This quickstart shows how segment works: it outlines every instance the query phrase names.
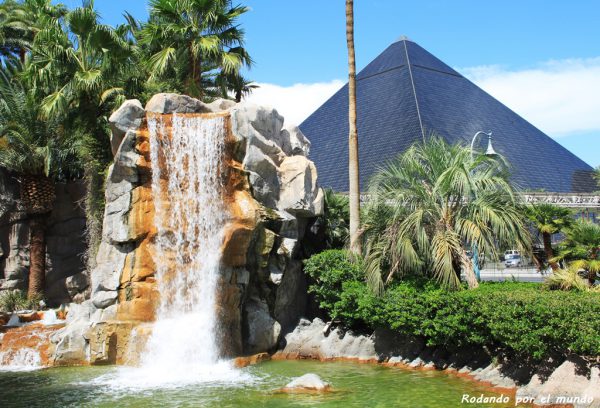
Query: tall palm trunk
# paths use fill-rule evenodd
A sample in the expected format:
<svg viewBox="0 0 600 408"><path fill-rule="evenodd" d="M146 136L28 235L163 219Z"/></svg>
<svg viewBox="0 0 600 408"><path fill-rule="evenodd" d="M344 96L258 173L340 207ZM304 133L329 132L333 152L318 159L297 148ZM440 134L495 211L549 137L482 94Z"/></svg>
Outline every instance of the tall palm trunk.
<svg viewBox="0 0 600 408"><path fill-rule="evenodd" d="M551 234L547 232L543 232L542 234L544 249L546 256L547 260L549 263L553 271L555 271L559 269L558 263L554 262L550 262L550 261L554 256L554 255L551 243Z"/></svg>
<svg viewBox="0 0 600 408"><path fill-rule="evenodd" d="M29 216L30 240L30 266L29 275L28 298L32 298L36 296L44 293L45 277L46 241L45 237L46 229L46 218L53 207L55 196L55 186L53 181L47 177L43 176L29 175L22 175L19 177L21 184L21 200L26 211Z"/></svg>
<svg viewBox="0 0 600 408"><path fill-rule="evenodd" d="M30 240L29 244L30 256L30 270L29 275L28 298L31 299L37 295L43 295L45 286L46 246L46 241L45 237L46 231L46 224L45 215L35 214L29 218Z"/></svg>
<svg viewBox="0 0 600 408"><path fill-rule="evenodd" d="M361 252L361 247L359 235L360 213L360 196L359 173L358 141L357 128L356 97L356 74L355 61L353 0L346 0L346 33L348 53L349 101L349 201L350 223L350 248L353 253L358 254Z"/></svg>

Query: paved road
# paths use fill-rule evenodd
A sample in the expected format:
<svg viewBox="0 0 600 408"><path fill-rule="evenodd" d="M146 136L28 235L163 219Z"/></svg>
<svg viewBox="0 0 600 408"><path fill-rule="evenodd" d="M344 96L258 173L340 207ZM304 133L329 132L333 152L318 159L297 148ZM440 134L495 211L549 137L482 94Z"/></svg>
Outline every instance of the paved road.
<svg viewBox="0 0 600 408"><path fill-rule="evenodd" d="M534 266L514 268L505 268L502 263L498 263L494 264L485 265L487 267L481 270L481 281L502 281L515 279L516 280L526 282L543 282L545 278L551 271L544 271L544 274L540 273Z"/></svg>

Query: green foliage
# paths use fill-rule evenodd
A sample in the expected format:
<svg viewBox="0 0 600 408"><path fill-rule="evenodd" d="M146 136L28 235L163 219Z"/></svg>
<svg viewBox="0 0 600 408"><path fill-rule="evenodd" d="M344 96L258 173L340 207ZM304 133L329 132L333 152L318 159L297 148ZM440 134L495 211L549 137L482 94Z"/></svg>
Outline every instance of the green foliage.
<svg viewBox="0 0 600 408"><path fill-rule="evenodd" d="M517 247L526 252L530 247L530 238L522 216L522 209L517 195L509 183L502 158L480 155L472 159L469 148L458 145L450 146L441 138L432 135L426 142L415 144L395 160L388 163L374 176L369 185L370 201L366 211L363 235L366 246L367 275L370 286L378 293L383 293L384 283L390 283L394 277L402 277L406 275L427 275L452 290L460 287L459 277L462 266L471 288L477 285L470 260L466 255L465 246L475 244L480 252L497 259L497 248L505 246Z"/></svg>
<svg viewBox="0 0 600 408"><path fill-rule="evenodd" d="M587 276L590 285L594 284L600 272L600 225L587 221L580 220L574 223L566 231L566 239L561 244L559 248L559 254L553 261L562 261L566 263L569 269L576 271L583 271Z"/></svg>
<svg viewBox="0 0 600 408"><path fill-rule="evenodd" d="M319 217L319 221L324 229L325 239L325 244L327 249L340 249L345 246L349 239L349 201L348 196L336 193L330 189L324 190L324 214Z"/></svg>
<svg viewBox="0 0 600 408"><path fill-rule="evenodd" d="M375 296L369 289L362 278L360 266L350 261L345 251L327 251L309 259L306 263L309 275L316 279L308 288L316 297L322 309L349 327L388 328L407 335L423 337L429 346L441 346L453 351L460 347L475 346L506 350L526 358L540 359L555 353L565 354L574 353L595 357L600 354L600 310L600 292L569 292L544 290L541 284L513 282L493 283L482 283L477 289L466 291L448 291L442 286L427 279L406 279L390 285L382 296Z"/></svg>
<svg viewBox="0 0 600 408"><path fill-rule="evenodd" d="M33 90L27 90L19 79L20 69L20 63L16 64L0 73L0 165L9 170L22 175L45 176L57 181L63 181L76 178L81 176L82 170L78 155L80 141L71 134L62 131L56 118L52 117L45 120L42 118L41 101Z"/></svg>
<svg viewBox="0 0 600 408"><path fill-rule="evenodd" d="M584 291L589 288L587 282L580 276L579 269L576 264L575 266L564 269L558 269L546 278L544 283L547 288L553 290L575 290Z"/></svg>
<svg viewBox="0 0 600 408"><path fill-rule="evenodd" d="M573 222L573 216L570 209L551 204L542 203L540 204L531 205L526 207L526 215L527 217L541 233L554 234L570 227Z"/></svg>
<svg viewBox="0 0 600 408"><path fill-rule="evenodd" d="M34 295L32 298L28 299L25 292L17 290L7 290L0 293L0 311L8 312L9 313L21 310L37 310L40 303L43 299L42 295L38 294Z"/></svg>
<svg viewBox="0 0 600 408"><path fill-rule="evenodd" d="M238 18L250 9L240 5L233 6L231 0L150 0L150 20L143 24L138 36L144 53L150 81L161 80L175 77L177 85L182 86L189 95L200 97L222 96L217 79L224 80L230 79L236 83L241 78L238 73L242 65L251 66L252 60L243 46L244 32L237 24ZM236 87L240 95L250 89L242 85Z"/></svg>
<svg viewBox="0 0 600 408"><path fill-rule="evenodd" d="M360 266L350 260L350 255L347 251L341 250L327 250L313 256L306 261L304 268L305 273L312 278L315 283L309 287L309 293L313 293L316 299L324 310L326 310L331 314L332 318L336 318L338 313L337 302L339 302L343 284L361 279L362 273Z"/></svg>

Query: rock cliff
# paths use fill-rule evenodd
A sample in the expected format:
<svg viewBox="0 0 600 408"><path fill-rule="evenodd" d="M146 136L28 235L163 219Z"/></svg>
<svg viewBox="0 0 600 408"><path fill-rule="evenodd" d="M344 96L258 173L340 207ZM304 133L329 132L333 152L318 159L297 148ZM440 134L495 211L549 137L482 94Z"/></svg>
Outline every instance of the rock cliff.
<svg viewBox="0 0 600 408"><path fill-rule="evenodd" d="M109 169L106 187L106 205L102 240L97 258L97 266L91 275L91 298L72 315L72 323L53 337L57 348L55 364L76 360L77 349L90 351L86 356L80 352L79 358L95 360L95 355L102 355L100 362L119 362L122 349L129 347L132 327L144 327L156 318L155 313L160 298L156 282L155 252L154 243L157 233L154 221L156 199L167 205L170 197L156 197L152 191L148 116L160 117L165 126L161 137L171 137L172 115L193 115L203 117L223 116L226 129L224 160L225 168L221 177L225 187L224 200L227 208L217 305L220 320L222 352L227 355L250 354L274 349L281 335L294 327L306 309L306 283L299 258L301 241L308 221L323 212L323 192L318 186L315 166L307 157L311 145L297 127L283 127L284 119L275 109L222 100L207 104L186 96L174 94L157 94L144 107L136 100L126 101L110 118L114 163Z"/></svg>

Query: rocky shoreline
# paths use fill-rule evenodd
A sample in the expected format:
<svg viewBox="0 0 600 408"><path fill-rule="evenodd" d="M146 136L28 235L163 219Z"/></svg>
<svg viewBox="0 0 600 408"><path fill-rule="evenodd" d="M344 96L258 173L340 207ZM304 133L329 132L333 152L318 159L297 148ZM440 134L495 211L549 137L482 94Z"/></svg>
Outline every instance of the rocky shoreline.
<svg viewBox="0 0 600 408"><path fill-rule="evenodd" d="M587 408L600 407L600 368L578 356L566 358L549 359L538 364L525 363L501 356L496 356L483 349L467 349L452 353L444 349L427 347L423 339L405 336L386 330L377 330L369 336L358 334L338 328L332 328L320 319L316 317L312 322L302 318L296 328L282 339L279 350L272 355L271 359L313 359L323 361L348 360L364 363L371 363L417 370L436 370L480 382L489 387L494 391L508 395L516 402L527 403L534 406Z"/></svg>

